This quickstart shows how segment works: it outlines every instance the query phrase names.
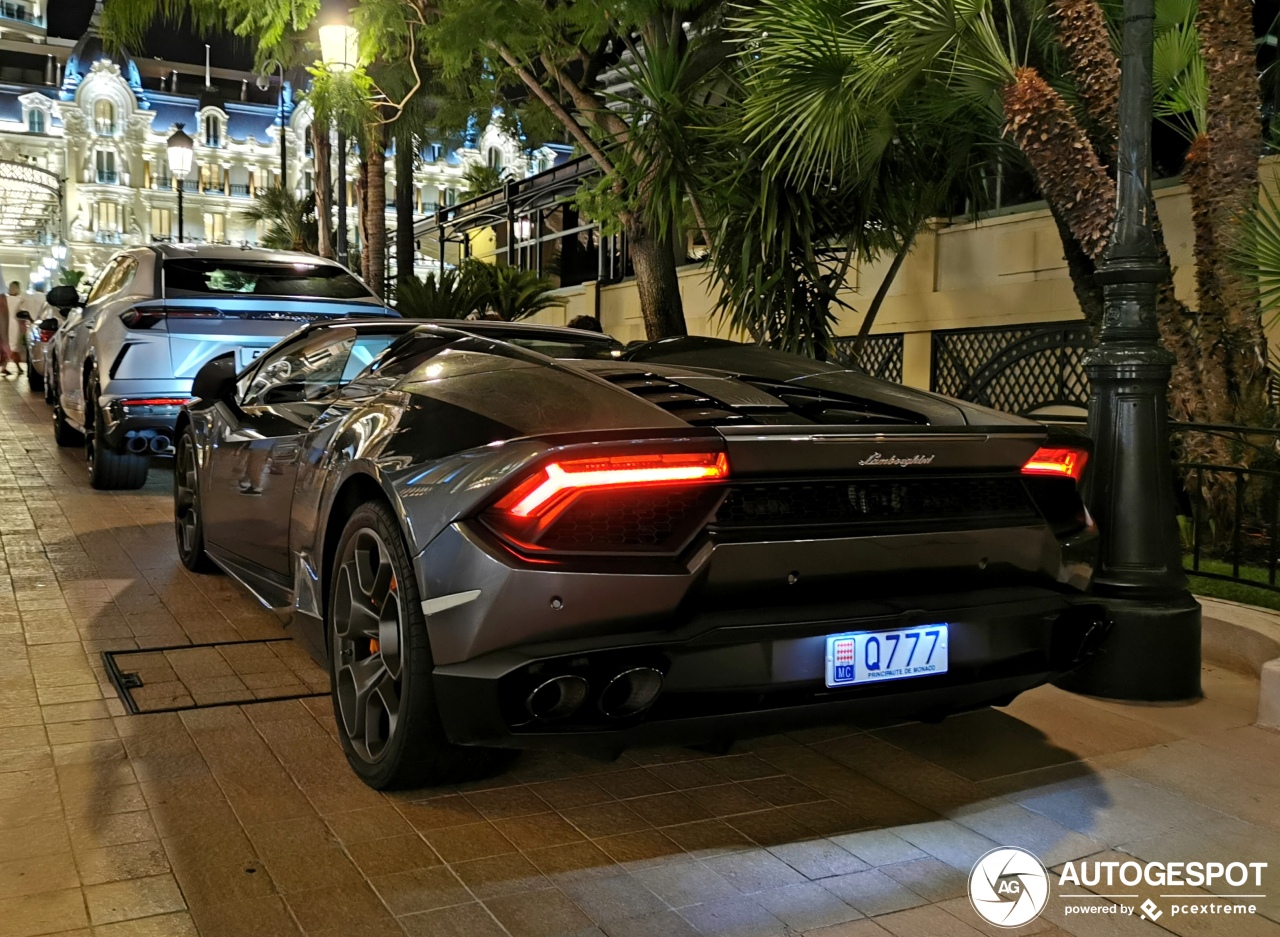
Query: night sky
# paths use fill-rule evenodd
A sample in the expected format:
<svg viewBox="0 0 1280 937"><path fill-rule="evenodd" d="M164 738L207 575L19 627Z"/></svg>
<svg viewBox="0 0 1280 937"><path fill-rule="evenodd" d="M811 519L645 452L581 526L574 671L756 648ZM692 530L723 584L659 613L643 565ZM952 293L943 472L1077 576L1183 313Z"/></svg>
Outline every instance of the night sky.
<svg viewBox="0 0 1280 937"><path fill-rule="evenodd" d="M199 38L186 29L179 30L175 38L173 27L162 25L152 30L152 38L142 50L130 50L139 59L155 54L155 50L164 47L164 58L201 65L204 63L204 44L208 41L212 46L212 63L216 66L241 69L251 69L253 57L252 50L244 41L222 35ZM52 0L47 9L48 32L51 36L78 39L87 28L94 6L94 0Z"/></svg>

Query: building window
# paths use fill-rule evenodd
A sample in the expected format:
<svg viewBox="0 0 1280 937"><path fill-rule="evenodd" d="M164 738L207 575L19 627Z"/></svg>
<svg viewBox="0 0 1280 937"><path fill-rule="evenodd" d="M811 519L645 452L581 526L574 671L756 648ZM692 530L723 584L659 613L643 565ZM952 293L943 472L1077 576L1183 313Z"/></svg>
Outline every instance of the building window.
<svg viewBox="0 0 1280 937"><path fill-rule="evenodd" d="M303 172L303 191L309 194L314 193L314 179L313 174L309 169Z"/></svg>
<svg viewBox="0 0 1280 937"><path fill-rule="evenodd" d="M219 120L214 115L207 115L204 120L204 132L206 145L212 147L221 147L221 125Z"/></svg>
<svg viewBox="0 0 1280 937"><path fill-rule="evenodd" d="M224 242L226 238L226 218L224 214L205 213L203 217L206 241L213 242Z"/></svg>
<svg viewBox="0 0 1280 937"><path fill-rule="evenodd" d="M204 192L220 191L223 189L222 174L222 167L214 165L205 164L200 167L200 190Z"/></svg>
<svg viewBox="0 0 1280 937"><path fill-rule="evenodd" d="M169 239L172 234L172 212L166 208L151 208L151 232L153 238L162 239Z"/></svg>
<svg viewBox="0 0 1280 937"><path fill-rule="evenodd" d="M304 136L304 153L307 158L312 158L314 155L314 126L312 125L306 129Z"/></svg>
<svg viewBox="0 0 1280 937"><path fill-rule="evenodd" d="M453 188L445 188L440 190L442 203L446 207L452 206L456 204L457 196L457 190Z"/></svg>
<svg viewBox="0 0 1280 937"><path fill-rule="evenodd" d="M501 170L503 167L503 156L501 150L496 147L489 147L487 153L487 162L489 167L496 170Z"/></svg>
<svg viewBox="0 0 1280 937"><path fill-rule="evenodd" d="M118 180L115 161L115 152L107 150L97 150L95 158L96 166L96 181L101 184L116 184Z"/></svg>
<svg viewBox="0 0 1280 937"><path fill-rule="evenodd" d="M118 239L122 226L122 213L121 206L112 201L97 201L94 206L94 228L98 242L111 243Z"/></svg>
<svg viewBox="0 0 1280 937"><path fill-rule="evenodd" d="M43 111L35 108L28 110L27 121L27 128L30 133L37 134L42 134L46 132L45 115Z"/></svg>
<svg viewBox="0 0 1280 937"><path fill-rule="evenodd" d="M100 135L114 135L116 131L116 114L114 104L107 100L98 100L94 106L94 121L96 133Z"/></svg>

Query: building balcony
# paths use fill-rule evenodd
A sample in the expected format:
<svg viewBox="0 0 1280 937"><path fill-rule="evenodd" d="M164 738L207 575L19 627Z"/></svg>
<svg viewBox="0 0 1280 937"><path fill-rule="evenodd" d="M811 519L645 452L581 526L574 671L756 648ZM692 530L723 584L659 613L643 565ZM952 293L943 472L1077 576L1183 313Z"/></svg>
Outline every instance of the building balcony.
<svg viewBox="0 0 1280 937"><path fill-rule="evenodd" d="M119 183L119 174L114 171L99 170L96 175L96 180L98 184L109 184L114 185Z"/></svg>
<svg viewBox="0 0 1280 937"><path fill-rule="evenodd" d="M101 244L112 244L117 245L122 243L122 236L121 232L115 231L96 231L94 234L94 242Z"/></svg>
<svg viewBox="0 0 1280 937"><path fill-rule="evenodd" d="M170 191L173 189L173 181L171 176L161 176L153 179L152 188L157 190Z"/></svg>
<svg viewBox="0 0 1280 937"><path fill-rule="evenodd" d="M43 17L35 14L31 9L24 5L10 2L0 2L0 21L5 21L6 25L15 24L39 28L44 28L46 24Z"/></svg>
<svg viewBox="0 0 1280 937"><path fill-rule="evenodd" d="M197 192L198 190L197 180L191 179L184 179L181 183L182 190L185 192Z"/></svg>
<svg viewBox="0 0 1280 937"><path fill-rule="evenodd" d="M243 198L247 198L251 196L250 186L247 184L229 184L229 195L232 197Z"/></svg>

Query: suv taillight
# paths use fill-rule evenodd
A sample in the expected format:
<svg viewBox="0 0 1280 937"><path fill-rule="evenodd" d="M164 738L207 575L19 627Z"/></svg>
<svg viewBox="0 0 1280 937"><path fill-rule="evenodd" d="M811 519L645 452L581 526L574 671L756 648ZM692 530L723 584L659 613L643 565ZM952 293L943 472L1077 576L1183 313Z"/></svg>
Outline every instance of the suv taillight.
<svg viewBox="0 0 1280 937"><path fill-rule="evenodd" d="M484 524L511 546L525 553L574 553L585 554L631 552L669 554L679 551L706 522L723 497L730 466L725 452L693 451L657 451L553 460L537 467L481 515Z"/></svg>
<svg viewBox="0 0 1280 937"><path fill-rule="evenodd" d="M163 310L155 308L136 307L123 312L120 317L127 328L136 330L149 329L158 323L163 321L165 317Z"/></svg>
<svg viewBox="0 0 1280 937"><path fill-rule="evenodd" d="M121 320L129 329L150 329L155 325L168 319L203 319L222 318L223 314L217 309L194 307L184 307L166 308L159 306L138 306L121 314Z"/></svg>

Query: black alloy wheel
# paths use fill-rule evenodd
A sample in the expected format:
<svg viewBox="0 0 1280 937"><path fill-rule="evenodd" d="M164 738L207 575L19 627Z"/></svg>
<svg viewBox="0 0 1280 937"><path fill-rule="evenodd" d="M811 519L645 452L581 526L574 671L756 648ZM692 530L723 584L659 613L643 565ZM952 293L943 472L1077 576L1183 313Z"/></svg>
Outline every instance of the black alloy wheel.
<svg viewBox="0 0 1280 937"><path fill-rule="evenodd" d="M415 787L472 777L492 769L497 760L495 752L449 744L440 721L432 681L433 663L417 584L396 518L385 503L371 500L357 509L347 521L335 555L327 611L331 690L340 741L352 768L365 783L378 790Z"/></svg>
<svg viewBox="0 0 1280 937"><path fill-rule="evenodd" d="M67 421L67 413L63 409L63 401L55 389L54 396L54 442L58 444L65 449L84 444L84 434L73 426Z"/></svg>
<svg viewBox="0 0 1280 937"><path fill-rule="evenodd" d="M107 441L105 421L101 409L96 403L100 396L100 389L95 376L92 374L87 386L92 389L86 395L86 419L85 448L87 465L91 487L100 490L114 490L137 489L143 487L147 479L150 461L147 453L133 453L112 448Z"/></svg>
<svg viewBox="0 0 1280 937"><path fill-rule="evenodd" d="M174 515L176 542L180 560L189 571L205 573L215 572L217 568L205 552L203 533L203 520L199 494L199 480L196 455L196 438L189 424L178 439L174 473Z"/></svg>
<svg viewBox="0 0 1280 937"><path fill-rule="evenodd" d="M45 381L44 376L35 369L32 362L30 345L28 345L25 355L25 360L29 391L33 393L42 393L45 389Z"/></svg>

